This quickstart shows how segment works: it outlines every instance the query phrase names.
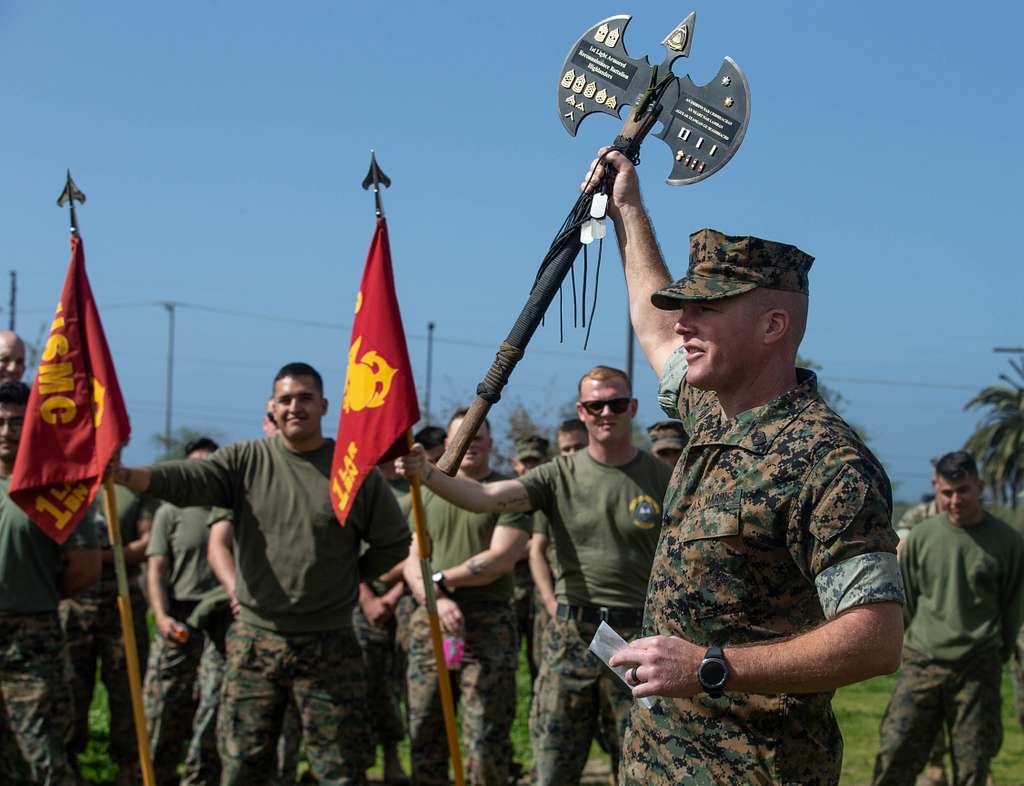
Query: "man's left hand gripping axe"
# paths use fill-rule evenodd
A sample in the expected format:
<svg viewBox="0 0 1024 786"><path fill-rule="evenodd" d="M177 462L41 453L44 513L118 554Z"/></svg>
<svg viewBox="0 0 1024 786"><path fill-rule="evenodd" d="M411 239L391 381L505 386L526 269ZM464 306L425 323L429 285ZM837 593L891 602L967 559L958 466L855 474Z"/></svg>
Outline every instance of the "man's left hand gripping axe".
<svg viewBox="0 0 1024 786"><path fill-rule="evenodd" d="M564 128L574 136L583 118L598 111L618 117L624 106L630 107L625 122L612 146L638 164L641 142L660 121L663 129L655 135L670 146L675 161L666 183L679 186L700 181L720 170L734 156L744 137L750 114L750 92L745 74L733 60L726 56L715 78L702 87L694 84L689 76L677 77L671 71L674 61L689 54L696 16L692 13L661 42L667 53L662 63L651 67L647 58L635 59L628 56L622 39L631 16L613 16L591 27L572 47L558 77L557 109ZM454 476L469 445L492 405L500 399L500 394L583 245L604 235L603 216L610 184L606 181L599 190L600 198L582 194L547 252L525 305L482 382L464 420L437 465L445 473Z"/></svg>

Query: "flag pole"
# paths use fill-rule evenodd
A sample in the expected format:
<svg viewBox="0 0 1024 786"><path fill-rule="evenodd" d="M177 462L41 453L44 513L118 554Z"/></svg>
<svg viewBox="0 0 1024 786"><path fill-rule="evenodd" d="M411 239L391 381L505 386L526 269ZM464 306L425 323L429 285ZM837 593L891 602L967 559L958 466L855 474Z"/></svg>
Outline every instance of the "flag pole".
<svg viewBox="0 0 1024 786"><path fill-rule="evenodd" d="M156 786L149 739L142 705L140 670L133 618L121 532L119 523L116 498L112 478L104 479L103 492L103 502L113 554L117 583L117 603L124 639L132 711L136 732L138 749L144 786Z"/></svg>
<svg viewBox="0 0 1024 786"><path fill-rule="evenodd" d="M420 564L439 686L442 710L451 763L454 773L455 786L464 786L464 777L455 716L455 710L449 674L444 654L442 635L431 578L432 570L430 561L431 543L425 528L425 514L422 503L420 481L419 477L409 477L415 531L421 557ZM375 156L375 151L371 150L371 160L369 170L362 183L363 190L373 189L377 221L385 220L380 186L390 187L391 181L379 166ZM415 442L411 429L406 432L407 445L411 451Z"/></svg>
<svg viewBox="0 0 1024 786"><path fill-rule="evenodd" d="M132 711L136 734L140 763L144 786L156 786L149 740L142 704L140 668L127 576L123 545L112 478L107 477L103 484L103 502L114 561L118 592L117 601L124 642ZM57 201L59 208L67 204L70 209L70 233L76 237L80 236L74 202L86 203L85 194L78 189L68 169L65 187Z"/></svg>
<svg viewBox="0 0 1024 786"><path fill-rule="evenodd" d="M409 480L415 529L420 555L420 566L438 677L441 702L450 756L454 772L455 786L464 786L463 769L455 719L455 711L450 679L444 655L442 636L433 588L431 560L432 545L425 529L425 516L422 504L420 481L419 476L409 476ZM410 429L407 433L407 445L411 450L415 441Z"/></svg>

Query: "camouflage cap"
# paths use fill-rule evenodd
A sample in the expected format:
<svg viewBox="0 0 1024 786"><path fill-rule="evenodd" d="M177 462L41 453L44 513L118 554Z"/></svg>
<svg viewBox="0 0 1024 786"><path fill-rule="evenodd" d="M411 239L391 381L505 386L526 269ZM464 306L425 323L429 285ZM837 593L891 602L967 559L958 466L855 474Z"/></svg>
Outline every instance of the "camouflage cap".
<svg viewBox="0 0 1024 786"><path fill-rule="evenodd" d="M681 450L685 447L687 440L687 435L681 422L676 420L663 420L655 423L648 427L647 431L652 443L652 451L656 453L663 449L674 449Z"/></svg>
<svg viewBox="0 0 1024 786"><path fill-rule="evenodd" d="M681 309L681 301L694 300L698 301L713 300L738 295L759 287L808 293L808 272L815 259L794 246L750 236L730 236L706 227L690 235L690 255L688 272L685 277L651 295L651 303L657 308L667 310Z"/></svg>
<svg viewBox="0 0 1024 786"><path fill-rule="evenodd" d="M538 459L543 461L548 458L549 444L549 440L538 435L533 435L526 437L517 439L515 443L515 458L521 461L525 459L532 458Z"/></svg>

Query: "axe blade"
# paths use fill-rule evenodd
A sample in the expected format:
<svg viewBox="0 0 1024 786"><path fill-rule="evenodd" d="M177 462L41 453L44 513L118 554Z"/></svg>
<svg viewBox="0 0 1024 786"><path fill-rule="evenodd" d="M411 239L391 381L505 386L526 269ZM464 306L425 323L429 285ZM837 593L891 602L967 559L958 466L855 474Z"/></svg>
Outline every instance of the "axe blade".
<svg viewBox="0 0 1024 786"><path fill-rule="evenodd" d="M735 154L743 140L749 123L751 101L748 81L742 70L730 57L726 57L714 79L702 86L696 86L688 75L675 80L661 100L662 109L658 119L663 125L662 130L655 135L669 146L675 159L672 171L666 181L670 185L684 185L699 182L720 170Z"/></svg>
<svg viewBox="0 0 1024 786"><path fill-rule="evenodd" d="M627 54L623 40L625 31L631 19L630 15L617 15L600 21L585 32L571 48L559 74L559 80L556 92L556 109L563 125L570 135L576 136L578 127L585 117L596 112L619 117L622 106L632 104L649 85L651 68L646 56L642 59L633 59Z"/></svg>

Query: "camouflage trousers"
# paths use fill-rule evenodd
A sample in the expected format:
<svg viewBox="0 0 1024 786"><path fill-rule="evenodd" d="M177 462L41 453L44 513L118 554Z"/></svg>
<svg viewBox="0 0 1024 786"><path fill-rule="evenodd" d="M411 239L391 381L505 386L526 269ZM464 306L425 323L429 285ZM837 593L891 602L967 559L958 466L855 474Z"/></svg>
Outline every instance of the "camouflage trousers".
<svg viewBox="0 0 1024 786"><path fill-rule="evenodd" d="M396 623L393 616L384 628L370 626L358 603L353 610L353 627L362 652L366 676L367 710L372 749L379 745L395 745L405 737L405 731L400 708L401 685L394 680L395 634Z"/></svg>
<svg viewBox="0 0 1024 786"><path fill-rule="evenodd" d="M551 618L538 594L535 590L534 597L534 606L531 644L531 661L536 664L537 673L533 675L534 684L539 673L540 665L543 661L543 647L545 630Z"/></svg>
<svg viewBox="0 0 1024 786"><path fill-rule="evenodd" d="M197 683L198 703L185 760L180 786L215 786L220 783L221 769L217 739L217 721L220 698L226 666L225 656L212 638L208 637L199 663ZM271 779L283 785L295 783L302 731L294 701L289 701L284 717L282 731L277 743L275 767Z"/></svg>
<svg viewBox="0 0 1024 786"><path fill-rule="evenodd" d="M589 644L597 629L596 625L555 618L549 620L544 633L543 650L544 655L535 687L530 717L530 738L534 754L535 784L539 786L579 783L595 735L600 731L608 745L614 773L618 771L622 740L633 701L631 694L612 672L588 650ZM636 637L640 629L624 628L617 631L627 641Z"/></svg>
<svg viewBox="0 0 1024 786"><path fill-rule="evenodd" d="M510 732L515 712L516 690L517 644L514 612L508 603L481 602L460 606L465 622L465 649L461 668L450 672L454 698L461 716L462 745L466 783L472 786L506 786L513 756ZM410 754L414 783L418 786L448 785L448 749L441 705L437 673L427 611L422 607L416 610L412 620L408 671Z"/></svg>
<svg viewBox="0 0 1024 786"><path fill-rule="evenodd" d="M904 648L902 667L893 695L883 717L880 731L881 743L875 766L873 784L880 786L903 784L912 785L927 761L937 734L944 725L949 732L953 782L956 786L985 786L990 761L1001 747L1002 738L1000 682L1001 678L1001 663L998 651L988 651L953 664L940 664L908 648Z"/></svg>
<svg viewBox="0 0 1024 786"><path fill-rule="evenodd" d="M100 660L100 678L107 689L110 721L109 750L111 759L120 765L136 765L138 754L127 673L126 657L117 602L116 581L105 580L92 589L60 602L60 617L67 645L71 668L71 684L74 700L73 728L69 751L73 764L85 749L89 738L88 719L97 675L97 660ZM130 582L130 597L141 671L146 664L149 644L145 599L134 580Z"/></svg>
<svg viewBox="0 0 1024 786"><path fill-rule="evenodd" d="M530 573L528 560L521 560L515 567L514 572L516 583L512 604L515 613L518 637L521 644L525 644L526 652L530 673L531 690L538 673L539 663L535 656L534 635L534 622L536 605L534 584Z"/></svg>
<svg viewBox="0 0 1024 786"><path fill-rule="evenodd" d="M74 786L75 780L66 749L72 698L66 679L64 657L64 644L57 614L0 615L0 767L0 782L42 784L46 786Z"/></svg>
<svg viewBox="0 0 1024 786"><path fill-rule="evenodd" d="M305 634L283 634L234 621L226 637L226 667L217 724L222 770L221 786L254 786L271 782L276 742L281 733L288 703L296 702L311 772L321 786L347 786L365 783L364 772L370 764L365 710L366 694L361 651L351 628Z"/></svg>
<svg viewBox="0 0 1024 786"><path fill-rule="evenodd" d="M395 624L394 650L393 669L394 679L398 685L401 699L406 709L405 715L406 725L408 722L407 674L408 666L408 656L411 630L412 618L418 606L411 593L406 593L399 601L394 612Z"/></svg>
<svg viewBox="0 0 1024 786"><path fill-rule="evenodd" d="M200 682L198 677L208 644L203 632L193 629L183 645L157 635L151 646L144 687L144 704L157 786L178 784L177 766L193 733L193 727L198 707ZM193 783L216 783L219 778L219 765L212 733L206 745L199 748L192 764L193 775L200 778Z"/></svg>

